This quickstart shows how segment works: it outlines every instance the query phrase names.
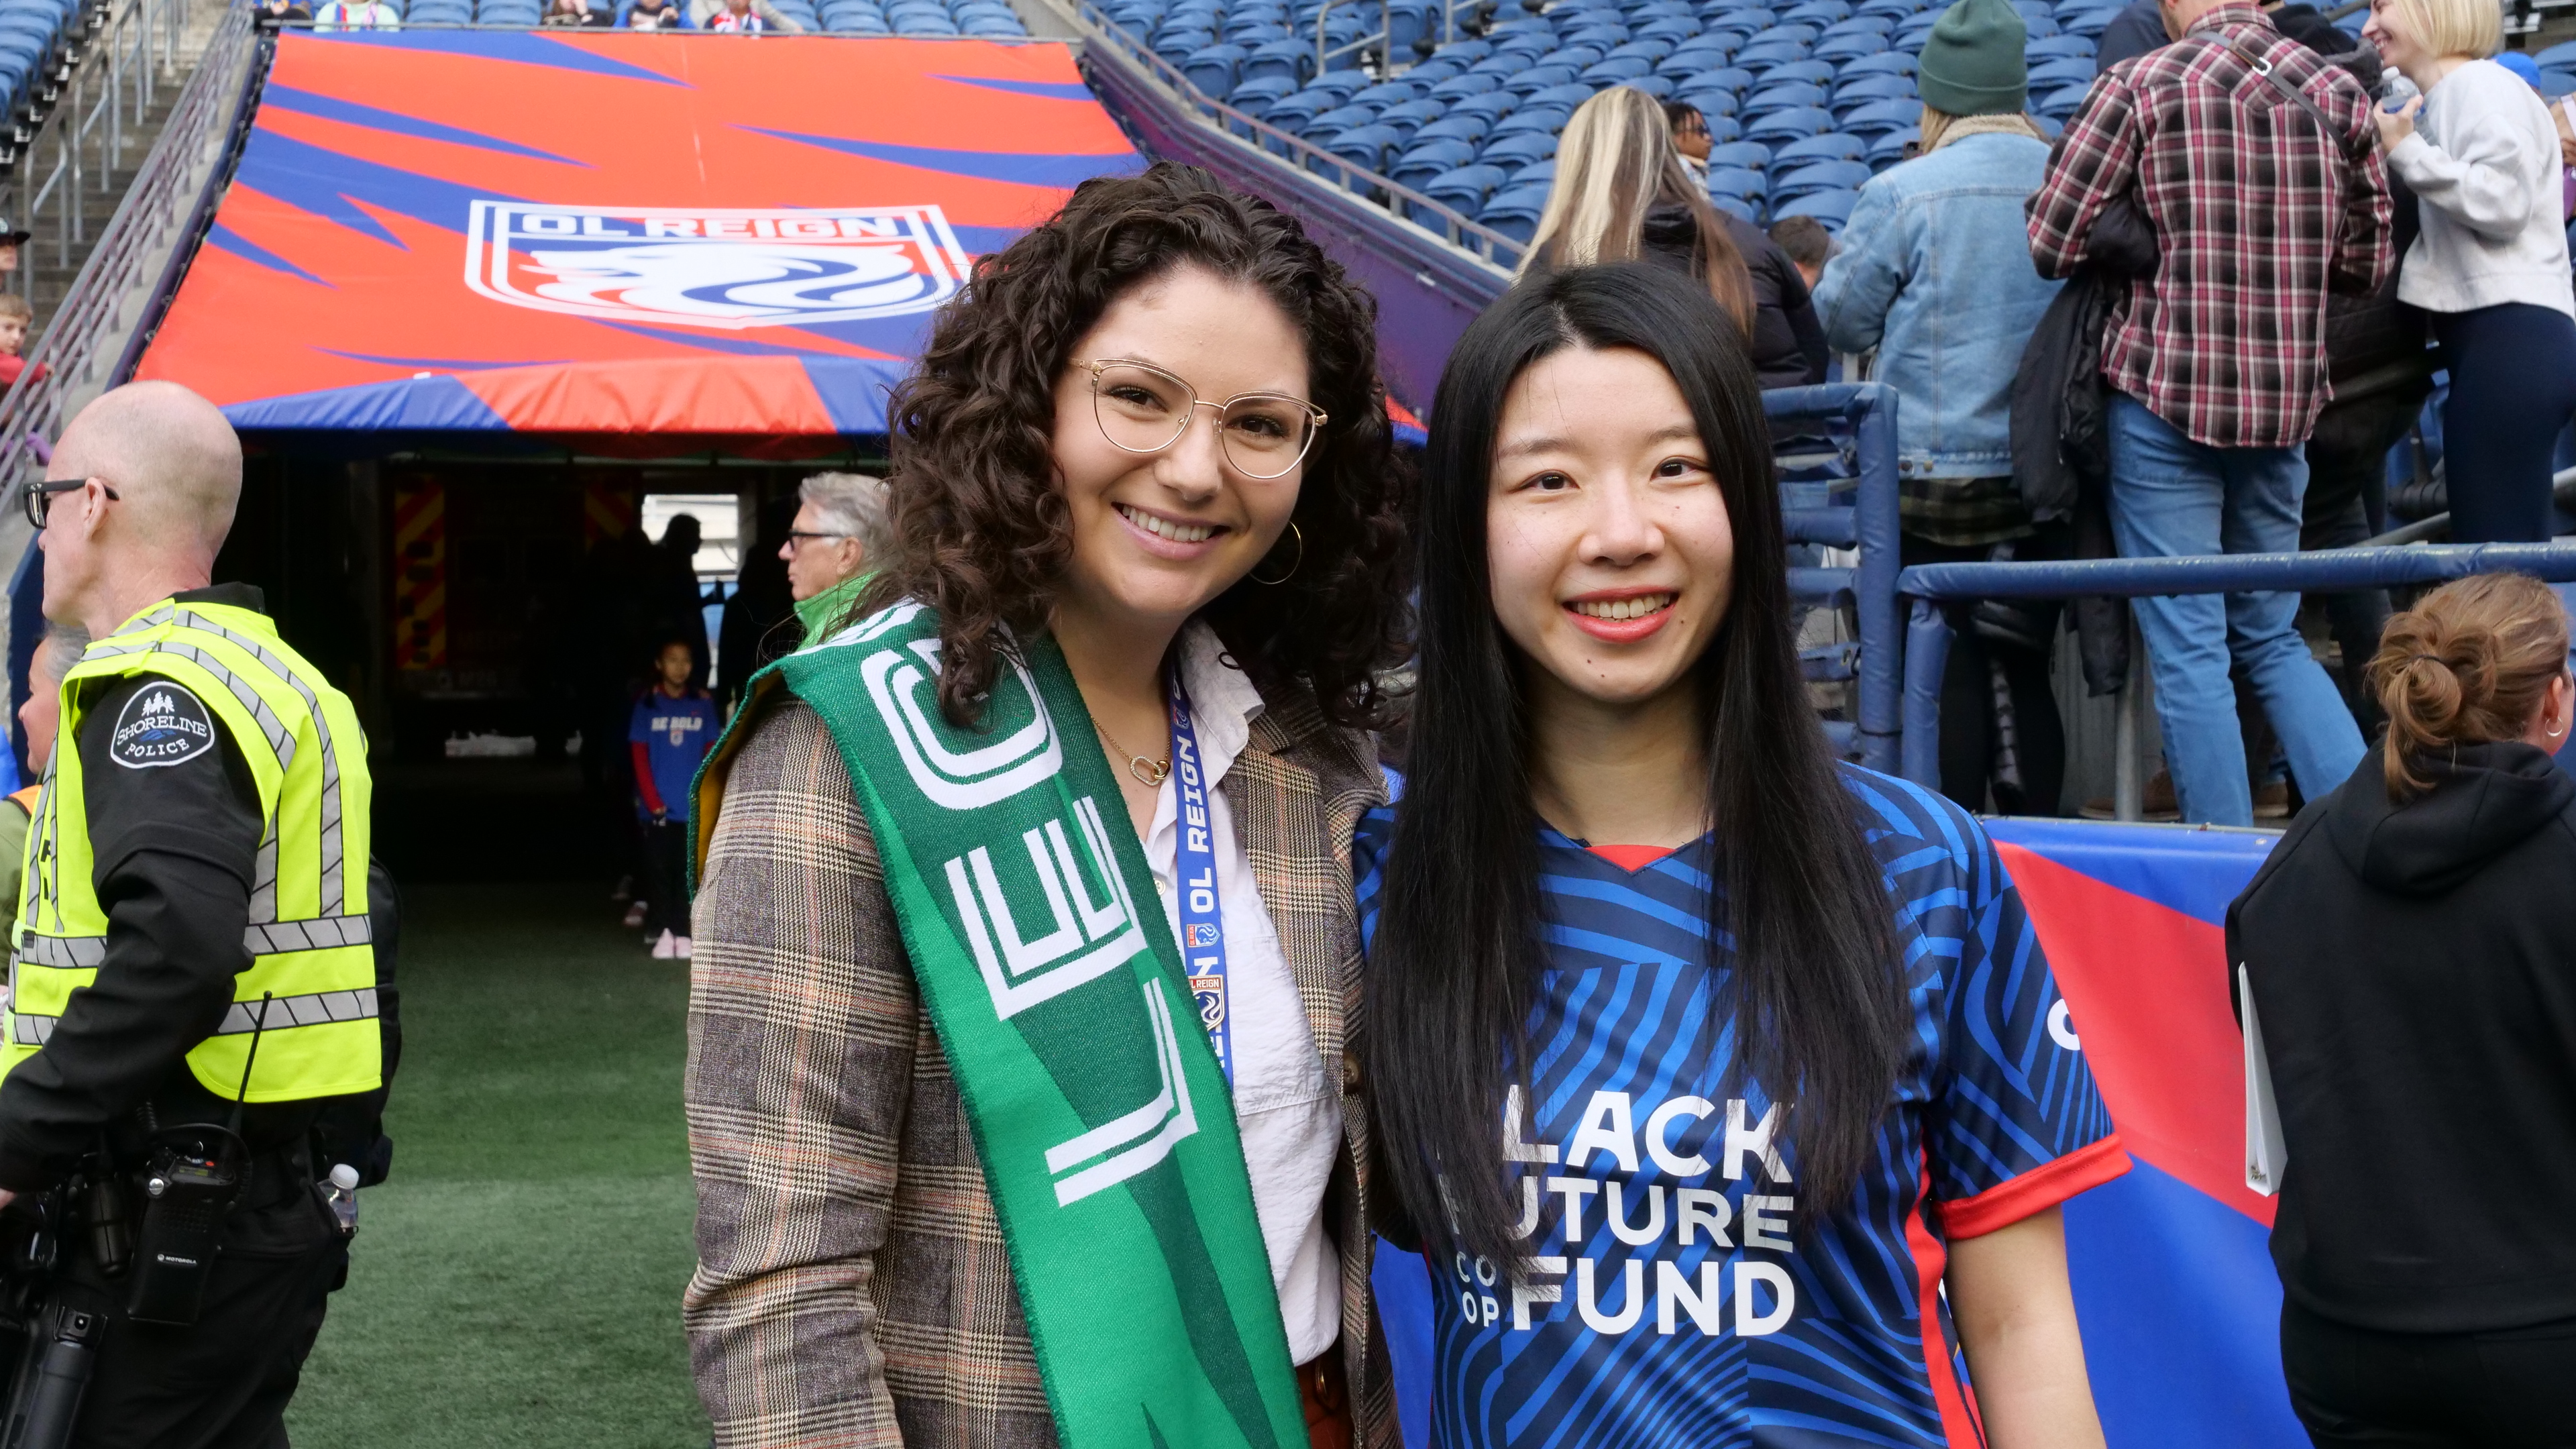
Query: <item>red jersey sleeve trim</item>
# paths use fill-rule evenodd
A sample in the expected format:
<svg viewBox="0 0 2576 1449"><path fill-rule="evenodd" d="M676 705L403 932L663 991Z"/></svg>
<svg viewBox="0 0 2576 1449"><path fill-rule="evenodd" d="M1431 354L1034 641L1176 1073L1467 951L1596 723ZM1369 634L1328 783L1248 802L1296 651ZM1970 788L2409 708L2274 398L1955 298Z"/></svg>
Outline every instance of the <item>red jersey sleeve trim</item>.
<svg viewBox="0 0 2576 1449"><path fill-rule="evenodd" d="M2082 1192L2119 1177L2129 1170L2132 1162L2115 1133L1969 1198L1935 1204L1944 1235L1953 1241L1986 1235L2044 1211Z"/></svg>
<svg viewBox="0 0 2576 1449"><path fill-rule="evenodd" d="M632 766L639 796L648 811L666 813L666 807L653 780L647 744L642 741L630 741Z"/></svg>

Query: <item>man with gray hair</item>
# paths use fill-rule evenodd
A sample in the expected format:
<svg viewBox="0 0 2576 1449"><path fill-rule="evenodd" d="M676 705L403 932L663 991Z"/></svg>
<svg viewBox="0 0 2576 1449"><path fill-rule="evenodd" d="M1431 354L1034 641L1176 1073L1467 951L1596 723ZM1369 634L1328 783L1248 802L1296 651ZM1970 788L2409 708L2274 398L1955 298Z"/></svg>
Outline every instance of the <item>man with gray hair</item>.
<svg viewBox="0 0 2576 1449"><path fill-rule="evenodd" d="M242 487L240 444L220 411L186 388L154 381L107 391L71 422L26 503L42 555L45 616L94 640L63 681L55 758L29 834L45 848L27 855L0 1067L0 1205L85 1180L84 1212L121 1197L132 1237L110 1229L62 1232L43 1331L88 1337L95 1363L75 1444L283 1444L282 1420L346 1251L338 1207L363 1178L357 1167L316 1160L313 1135L327 1105L377 1091L383 1079L378 987L371 908L368 748L348 699L279 637L256 588L210 582ZM340 1196L316 1195L325 1168Z"/></svg>
<svg viewBox="0 0 2576 1449"><path fill-rule="evenodd" d="M852 473L822 473L804 480L799 491L801 505L779 555L787 564L791 592L808 647L823 638L843 621L869 577L866 562L883 543L887 527L886 484L880 478Z"/></svg>

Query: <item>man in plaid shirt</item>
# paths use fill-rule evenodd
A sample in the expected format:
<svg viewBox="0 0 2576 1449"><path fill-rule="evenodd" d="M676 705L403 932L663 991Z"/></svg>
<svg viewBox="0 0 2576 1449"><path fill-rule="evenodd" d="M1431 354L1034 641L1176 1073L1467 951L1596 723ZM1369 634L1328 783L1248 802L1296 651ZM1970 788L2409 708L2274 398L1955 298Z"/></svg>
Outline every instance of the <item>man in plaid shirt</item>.
<svg viewBox="0 0 2576 1449"><path fill-rule="evenodd" d="M2371 138L2370 99L2351 76L2280 33L2250 0L2163 0L2169 29L2183 39L2106 71L2058 142L2028 217L2032 256L2042 275L2063 279L2084 263L2094 221L2115 199L2130 198L2153 229L2161 254L2153 274L2133 282L2104 339L2102 375L2108 385L2113 533L2124 557L2297 550L2307 470L2302 448L2328 395L2324 330L2327 292L2368 292L2389 268L2387 183ZM2365 749L2349 712L2295 629L2295 592L2139 599L2169 764L2185 820L2250 825L2253 805L2229 673L2231 655L2247 669L2307 798L2319 798L2348 777Z"/></svg>

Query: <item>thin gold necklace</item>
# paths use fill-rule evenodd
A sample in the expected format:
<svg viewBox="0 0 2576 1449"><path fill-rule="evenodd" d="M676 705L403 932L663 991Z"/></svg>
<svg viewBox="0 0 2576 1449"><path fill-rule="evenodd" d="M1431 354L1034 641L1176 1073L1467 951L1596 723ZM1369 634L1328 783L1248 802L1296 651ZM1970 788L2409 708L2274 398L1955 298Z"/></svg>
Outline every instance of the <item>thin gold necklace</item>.
<svg viewBox="0 0 2576 1449"><path fill-rule="evenodd" d="M1155 759L1143 754L1131 752L1108 731L1093 714L1094 729L1116 754L1125 755L1132 775L1146 786L1158 788L1169 776L1171 768L1170 758Z"/></svg>

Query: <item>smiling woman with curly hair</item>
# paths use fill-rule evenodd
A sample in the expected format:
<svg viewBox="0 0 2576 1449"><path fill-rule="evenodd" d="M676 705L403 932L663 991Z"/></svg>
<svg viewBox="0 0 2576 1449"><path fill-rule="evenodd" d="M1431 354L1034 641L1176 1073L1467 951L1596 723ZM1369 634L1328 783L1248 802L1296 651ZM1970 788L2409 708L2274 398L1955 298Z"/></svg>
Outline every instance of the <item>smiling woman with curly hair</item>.
<svg viewBox="0 0 2576 1449"><path fill-rule="evenodd" d="M1407 628L1402 502L1376 366L1373 304L1288 216L1193 169L1158 164L1141 176L1087 181L1057 216L980 262L894 399L888 539L853 616L760 679L701 783L689 1096L702 1259L686 1303L701 1391L722 1442L1136 1443L1371 1445L1396 1441L1385 1359L1369 1294L1368 1132L1352 1062L1359 949L1348 874L1353 828L1385 792L1365 728Z"/></svg>

